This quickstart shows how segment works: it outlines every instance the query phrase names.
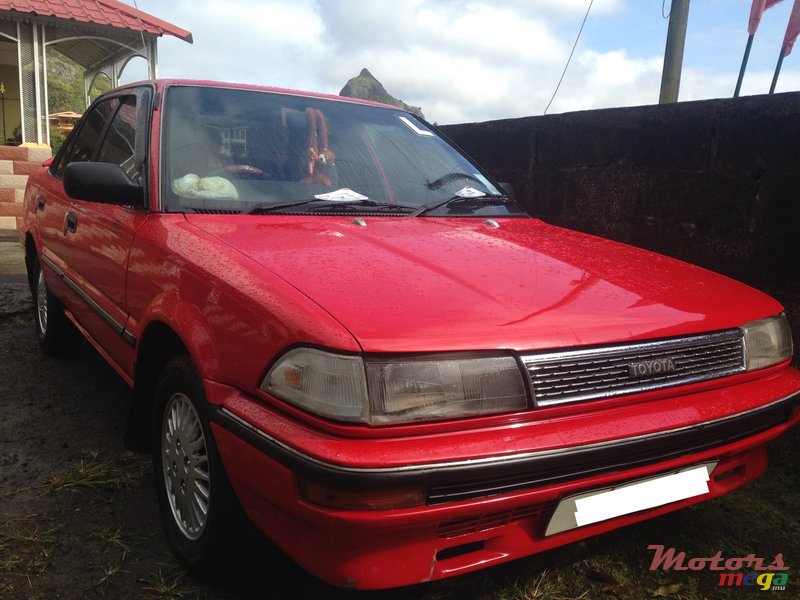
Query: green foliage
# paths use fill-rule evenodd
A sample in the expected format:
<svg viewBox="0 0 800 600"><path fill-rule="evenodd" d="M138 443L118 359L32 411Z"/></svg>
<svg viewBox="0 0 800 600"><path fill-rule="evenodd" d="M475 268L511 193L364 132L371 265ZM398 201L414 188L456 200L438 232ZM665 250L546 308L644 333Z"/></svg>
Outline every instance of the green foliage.
<svg viewBox="0 0 800 600"><path fill-rule="evenodd" d="M49 113L72 111L82 113L86 108L83 96L83 71L81 67L54 49L48 47L47 54L48 88Z"/></svg>
<svg viewBox="0 0 800 600"><path fill-rule="evenodd" d="M111 80L106 76L101 74L96 76L92 82L89 92L90 101L94 101L98 96L112 88Z"/></svg>
<svg viewBox="0 0 800 600"><path fill-rule="evenodd" d="M48 109L50 113L67 112L83 113L87 107L84 97L84 69L79 65L51 47L47 51L48 89ZM92 100L112 87L110 79L103 75L97 75L93 81L88 95ZM64 134L52 128L49 141L54 155L60 149L66 138Z"/></svg>
<svg viewBox="0 0 800 600"><path fill-rule="evenodd" d="M54 156L56 154L63 144L67 137L61 132L55 129L50 129L50 139L49 144L51 148Z"/></svg>
<svg viewBox="0 0 800 600"><path fill-rule="evenodd" d="M48 100L50 113L64 112L69 111L83 114L86 108L84 96L84 69L79 65L53 48L48 48L47 52L48 78ZM89 98L92 100L112 88L110 79L104 75L98 75L93 80L89 92Z"/></svg>

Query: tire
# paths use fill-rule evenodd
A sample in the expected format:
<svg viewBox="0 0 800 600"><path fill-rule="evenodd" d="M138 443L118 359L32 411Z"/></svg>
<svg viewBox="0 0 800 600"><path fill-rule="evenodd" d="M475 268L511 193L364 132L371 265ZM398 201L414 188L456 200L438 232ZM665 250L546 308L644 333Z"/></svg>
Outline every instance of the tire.
<svg viewBox="0 0 800 600"><path fill-rule="evenodd" d="M35 322L35 326L38 342L44 353L53 356L63 356L70 353L76 349L81 340L80 334L72 323L65 315L62 304L52 293L47 286L39 260L34 258L33 271L33 291Z"/></svg>
<svg viewBox="0 0 800 600"><path fill-rule="evenodd" d="M202 574L209 575L223 562L228 547L239 528L238 514L240 510L224 469L212 436L207 415L205 391L197 369L188 357L180 356L170 362L161 374L155 393L152 448L154 471L158 502L168 540L174 553L180 561Z"/></svg>

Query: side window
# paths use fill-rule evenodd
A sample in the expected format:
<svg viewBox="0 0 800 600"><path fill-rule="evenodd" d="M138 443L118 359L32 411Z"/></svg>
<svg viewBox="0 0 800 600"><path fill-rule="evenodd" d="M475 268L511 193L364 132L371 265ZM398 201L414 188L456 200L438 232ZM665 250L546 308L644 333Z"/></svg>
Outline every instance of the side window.
<svg viewBox="0 0 800 600"><path fill-rule="evenodd" d="M120 165L129 177L134 178L140 174L139 169L140 165L136 164L136 136L137 114L137 96L128 96L121 99L119 108L110 125L96 161L113 163Z"/></svg>
<svg viewBox="0 0 800 600"><path fill-rule="evenodd" d="M113 98L95 105L86 116L77 134L61 157L59 162L54 171L55 175L62 177L65 165L76 161L83 162L91 160L98 145L103 130L106 123L115 110L119 102L118 98Z"/></svg>

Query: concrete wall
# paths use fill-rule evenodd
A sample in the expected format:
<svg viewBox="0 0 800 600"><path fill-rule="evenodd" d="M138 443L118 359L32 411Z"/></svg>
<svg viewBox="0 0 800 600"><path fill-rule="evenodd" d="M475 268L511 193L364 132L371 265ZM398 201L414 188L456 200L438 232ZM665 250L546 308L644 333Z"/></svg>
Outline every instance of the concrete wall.
<svg viewBox="0 0 800 600"><path fill-rule="evenodd" d="M800 93L627 108L601 110L441 127L448 136L500 180L512 183L527 211L545 221L632 244L704 266L763 289L783 303L792 321L796 348L800 349Z"/></svg>

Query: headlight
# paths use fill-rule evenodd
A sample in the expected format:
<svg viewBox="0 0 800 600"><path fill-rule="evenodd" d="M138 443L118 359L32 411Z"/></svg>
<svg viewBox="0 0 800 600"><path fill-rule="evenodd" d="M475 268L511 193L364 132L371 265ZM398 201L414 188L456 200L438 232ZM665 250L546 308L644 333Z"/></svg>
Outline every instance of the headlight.
<svg viewBox="0 0 800 600"><path fill-rule="evenodd" d="M793 352L791 332L786 316L782 314L777 316L747 323L741 327L744 333L745 353L745 364L748 371L767 367L781 362L791 357Z"/></svg>
<svg viewBox="0 0 800 600"><path fill-rule="evenodd" d="M386 424L481 415L525 409L527 405L527 394L520 370L515 359L509 356L487 357L438 357L403 360L369 360L312 349L301 348L287 352L267 374L260 388L291 403L321 416L341 420L380 424Z"/></svg>
<svg viewBox="0 0 800 600"><path fill-rule="evenodd" d="M487 357L483 358L462 358L442 360L423 360L368 362L366 367L372 423L453 418L525 409L527 405L526 392L516 360L511 357Z"/></svg>
<svg viewBox="0 0 800 600"><path fill-rule="evenodd" d="M264 390L286 401L317 414L335 419L353 421L363 421L367 415L366 386L363 363L360 357L340 355L305 347L288 351L268 373L260 387Z"/></svg>

